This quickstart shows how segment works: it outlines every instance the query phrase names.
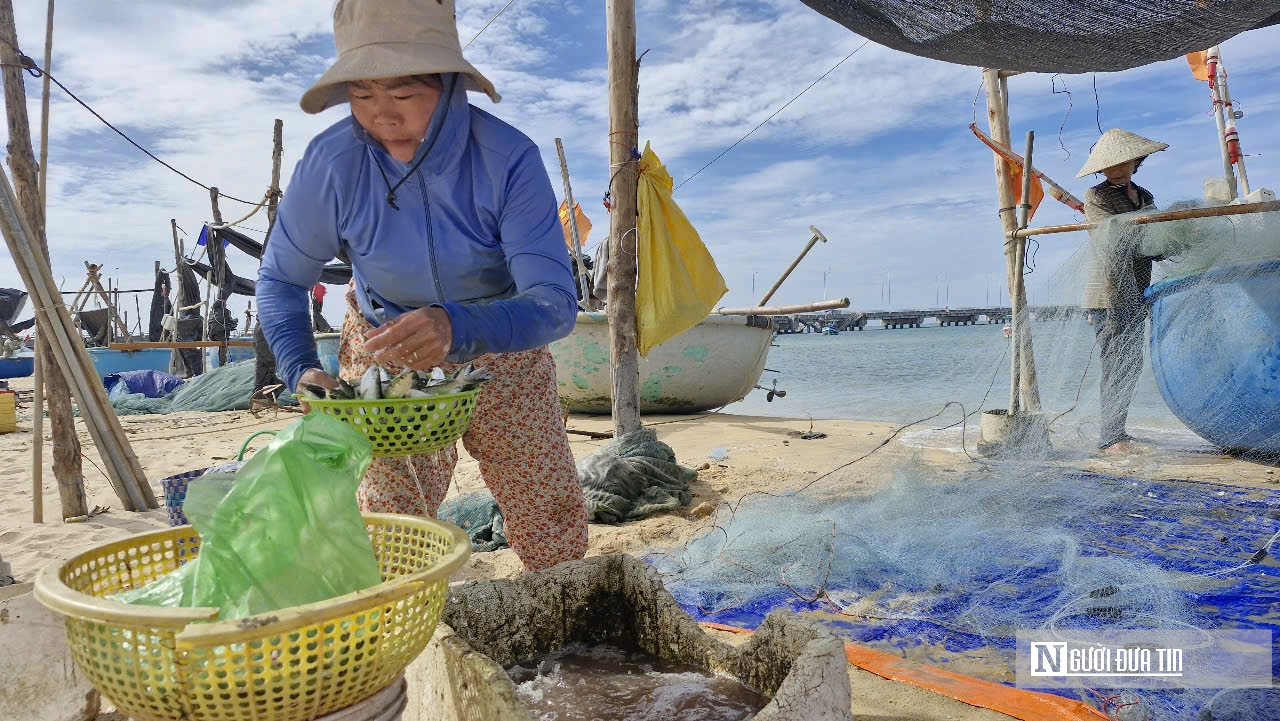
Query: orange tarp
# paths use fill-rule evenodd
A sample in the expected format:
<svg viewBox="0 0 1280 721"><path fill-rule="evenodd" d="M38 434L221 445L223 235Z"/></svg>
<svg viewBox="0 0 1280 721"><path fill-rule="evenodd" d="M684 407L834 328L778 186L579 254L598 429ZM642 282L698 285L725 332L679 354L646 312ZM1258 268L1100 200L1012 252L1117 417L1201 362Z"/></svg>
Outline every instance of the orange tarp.
<svg viewBox="0 0 1280 721"><path fill-rule="evenodd" d="M1106 721L1108 717L1085 703L1054 695L1016 688L967 676L931 666L911 662L889 653L850 643L845 643L846 658L850 664L884 678L926 689L976 707L989 709L1023 721ZM735 633L751 634L752 630L708 622L700 622L703 627Z"/></svg>

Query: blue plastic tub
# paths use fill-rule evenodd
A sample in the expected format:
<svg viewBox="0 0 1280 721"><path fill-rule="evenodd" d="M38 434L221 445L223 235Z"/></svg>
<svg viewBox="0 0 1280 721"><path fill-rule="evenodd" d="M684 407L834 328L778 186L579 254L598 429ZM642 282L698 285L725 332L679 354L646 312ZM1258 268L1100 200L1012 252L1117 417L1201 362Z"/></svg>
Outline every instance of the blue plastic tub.
<svg viewBox="0 0 1280 721"><path fill-rule="evenodd" d="M228 347L228 363L235 363L240 361L253 359L255 356L255 351L253 347ZM218 359L219 353L219 348L205 348L205 363L206 371L219 367ZM251 338L247 339L239 338L235 340L252 340Z"/></svg>
<svg viewBox="0 0 1280 721"><path fill-rule="evenodd" d="M19 356L16 357L0 359L0 378L18 378L31 376L34 371L34 356Z"/></svg>
<svg viewBox="0 0 1280 721"><path fill-rule="evenodd" d="M1197 275L1156 284L1145 291L1151 306L1151 350L1153 369L1160 392L1172 412L1193 431L1223 449L1271 456L1280 454L1280 259L1251 264L1214 269Z"/></svg>
<svg viewBox="0 0 1280 721"><path fill-rule="evenodd" d="M87 350L101 379L114 373L135 370L148 370L169 371L171 349L147 349L135 351L122 351L103 348L91 348Z"/></svg>

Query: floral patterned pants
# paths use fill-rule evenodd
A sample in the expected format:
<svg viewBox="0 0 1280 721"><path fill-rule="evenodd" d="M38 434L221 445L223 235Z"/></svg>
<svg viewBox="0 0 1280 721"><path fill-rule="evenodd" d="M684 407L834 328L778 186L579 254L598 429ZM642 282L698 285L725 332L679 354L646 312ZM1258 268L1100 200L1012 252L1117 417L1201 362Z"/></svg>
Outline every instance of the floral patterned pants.
<svg viewBox="0 0 1280 721"><path fill-rule="evenodd" d="M588 539L586 504L565 430L557 390L555 362L547 347L522 352L484 355L471 362L488 370L493 379L485 384L462 441L466 449L478 462L482 477L502 511L507 539L529 571L584 557ZM433 454L373 459L357 494L362 511L434 516L447 492L458 457L455 444ZM373 328L357 307L354 290L349 288L339 351L340 377L356 384L374 359L364 350L364 334ZM451 372L457 365L444 364L444 371Z"/></svg>

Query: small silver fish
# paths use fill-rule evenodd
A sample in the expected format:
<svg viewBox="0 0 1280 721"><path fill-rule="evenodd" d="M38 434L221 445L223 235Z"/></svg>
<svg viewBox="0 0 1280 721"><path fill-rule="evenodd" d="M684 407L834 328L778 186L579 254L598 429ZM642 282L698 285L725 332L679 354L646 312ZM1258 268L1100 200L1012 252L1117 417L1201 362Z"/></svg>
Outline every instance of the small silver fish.
<svg viewBox="0 0 1280 721"><path fill-rule="evenodd" d="M376 366L370 366L362 377L358 389L358 395L361 400L377 400L383 398L381 377L382 371Z"/></svg>
<svg viewBox="0 0 1280 721"><path fill-rule="evenodd" d="M357 395L356 389L349 383L342 379L338 379L338 388L331 391L331 398L343 400L352 400L356 399Z"/></svg>
<svg viewBox="0 0 1280 721"><path fill-rule="evenodd" d="M392 399L407 397L410 391L413 390L416 377L413 371L407 371L397 376L386 381L383 387L383 394L385 398Z"/></svg>

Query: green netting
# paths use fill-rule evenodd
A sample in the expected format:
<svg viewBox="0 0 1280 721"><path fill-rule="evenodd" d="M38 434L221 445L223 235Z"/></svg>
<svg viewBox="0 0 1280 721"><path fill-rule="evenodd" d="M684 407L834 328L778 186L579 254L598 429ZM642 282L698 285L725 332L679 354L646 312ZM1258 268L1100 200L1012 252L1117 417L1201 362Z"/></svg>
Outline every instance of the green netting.
<svg viewBox="0 0 1280 721"><path fill-rule="evenodd" d="M245 360L220 367L192 379L169 394L160 398L148 398L141 394L130 394L111 401L117 415L162 414L183 411L198 411L213 412L248 409L250 397L254 391L255 365L254 360ZM292 394L285 392L277 401L282 405L295 405L296 401Z"/></svg>

